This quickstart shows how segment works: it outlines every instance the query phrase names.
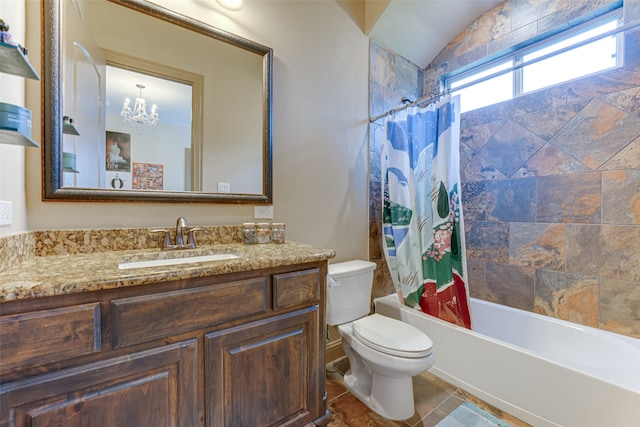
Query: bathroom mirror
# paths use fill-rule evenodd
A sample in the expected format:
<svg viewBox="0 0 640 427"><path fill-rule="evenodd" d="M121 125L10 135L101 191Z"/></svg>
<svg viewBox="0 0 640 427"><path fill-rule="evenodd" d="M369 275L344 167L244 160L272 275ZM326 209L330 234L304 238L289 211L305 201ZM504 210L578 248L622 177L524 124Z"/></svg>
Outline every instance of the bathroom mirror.
<svg viewBox="0 0 640 427"><path fill-rule="evenodd" d="M43 0L43 200L200 202L223 203L272 203L272 140L271 133L272 49L147 1L139 0ZM146 111L150 115L153 103L157 105L158 121L152 127L136 128L119 116L127 96L131 110L137 97L146 99ZM179 96L167 88L178 86Z"/></svg>

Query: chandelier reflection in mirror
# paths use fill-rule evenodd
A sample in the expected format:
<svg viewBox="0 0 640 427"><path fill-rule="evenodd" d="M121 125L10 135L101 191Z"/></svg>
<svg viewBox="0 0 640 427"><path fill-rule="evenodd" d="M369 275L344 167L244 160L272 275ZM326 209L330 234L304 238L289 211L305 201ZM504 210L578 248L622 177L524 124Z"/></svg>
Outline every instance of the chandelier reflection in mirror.
<svg viewBox="0 0 640 427"><path fill-rule="evenodd" d="M146 101L142 96L142 90L146 87L142 84L139 83L135 86L139 88L139 97L136 98L133 111L130 106L130 99L126 98L120 115L121 115L124 121L134 128L136 132L140 135L147 130L155 126L159 120L156 103L152 105L150 113L147 113L146 108Z"/></svg>

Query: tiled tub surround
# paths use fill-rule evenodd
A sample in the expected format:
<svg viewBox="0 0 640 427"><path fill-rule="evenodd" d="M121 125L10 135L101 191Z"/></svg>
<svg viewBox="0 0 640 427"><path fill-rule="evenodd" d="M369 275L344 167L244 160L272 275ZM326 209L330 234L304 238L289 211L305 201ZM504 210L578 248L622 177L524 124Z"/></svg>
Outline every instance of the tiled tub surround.
<svg viewBox="0 0 640 427"><path fill-rule="evenodd" d="M13 262L4 271L0 271L0 302L23 299L133 286L179 279L185 279L319 261L334 258L334 250L317 248L306 244L291 242L280 244L245 245L239 242L241 226L208 226L196 236L201 250L209 248L216 252L233 253L239 255L239 259L126 270L119 270L118 264L122 257L159 251L159 235L149 233L149 229L65 230L17 234L0 238L0 259L12 258Z"/></svg>
<svg viewBox="0 0 640 427"><path fill-rule="evenodd" d="M640 30L625 35L624 67L542 90L509 101L461 114L461 177L471 295L478 298L640 338L640 54ZM413 87L410 79L399 79L398 64L407 70L406 61L375 43L371 43L371 114L376 115L399 105L401 97L424 85L424 96L438 91L438 80L441 75L613 3L609 0L570 2L556 1L509 0L480 17L450 43L425 70L414 68L417 77L424 75L424 83ZM371 126L370 257L381 266L376 271L376 297L392 290L380 248L381 200L379 148L384 129L378 123ZM624 0L623 13L626 25L640 17L640 1Z"/></svg>

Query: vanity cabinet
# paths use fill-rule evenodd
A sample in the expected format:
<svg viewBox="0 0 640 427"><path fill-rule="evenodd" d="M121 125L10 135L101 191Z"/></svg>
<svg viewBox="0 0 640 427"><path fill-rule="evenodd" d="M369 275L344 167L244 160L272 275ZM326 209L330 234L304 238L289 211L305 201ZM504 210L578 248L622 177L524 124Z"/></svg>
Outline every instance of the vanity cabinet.
<svg viewBox="0 0 640 427"><path fill-rule="evenodd" d="M115 358L37 376L2 386L2 426L29 427L44 426L48 427L125 426L198 426L197 373L197 340L193 339L185 342L159 347Z"/></svg>
<svg viewBox="0 0 640 427"><path fill-rule="evenodd" d="M223 427L241 427L326 425L331 417L326 409L324 361L324 312L326 261L297 265L51 297L0 303L0 426L33 427L42 426Z"/></svg>
<svg viewBox="0 0 640 427"><path fill-rule="evenodd" d="M311 355L317 353L317 328L318 310L317 306L275 317L266 322L257 322L205 335L205 364L207 412L213 415L207 422L207 427L230 426L253 426L257 427L281 425L303 425L311 419L311 415L319 410L318 403L322 401L316 377L308 374L319 370Z"/></svg>

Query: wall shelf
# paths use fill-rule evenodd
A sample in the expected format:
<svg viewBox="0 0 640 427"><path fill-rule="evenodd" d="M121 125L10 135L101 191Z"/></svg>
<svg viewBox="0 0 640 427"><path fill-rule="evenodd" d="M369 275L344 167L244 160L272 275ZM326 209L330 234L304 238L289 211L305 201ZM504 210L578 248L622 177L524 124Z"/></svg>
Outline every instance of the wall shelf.
<svg viewBox="0 0 640 427"><path fill-rule="evenodd" d="M23 134L15 129L8 129L0 128L0 144L5 144L39 148L41 146L39 144L28 136Z"/></svg>
<svg viewBox="0 0 640 427"><path fill-rule="evenodd" d="M40 80L39 75L30 63L19 47L0 42L0 72L36 80Z"/></svg>
<svg viewBox="0 0 640 427"><path fill-rule="evenodd" d="M63 124L63 133L66 134L79 136L80 135L79 133L73 124Z"/></svg>
<svg viewBox="0 0 640 427"><path fill-rule="evenodd" d="M74 153L67 152L63 152L63 172L78 173L80 172L76 169L76 154Z"/></svg>
<svg viewBox="0 0 640 427"><path fill-rule="evenodd" d="M24 54L20 47L0 42L0 72L3 73L36 80L40 80L39 76ZM39 148L41 146L29 136L25 134L16 128L4 126L0 129L0 144L5 144Z"/></svg>

